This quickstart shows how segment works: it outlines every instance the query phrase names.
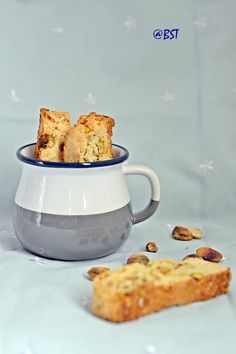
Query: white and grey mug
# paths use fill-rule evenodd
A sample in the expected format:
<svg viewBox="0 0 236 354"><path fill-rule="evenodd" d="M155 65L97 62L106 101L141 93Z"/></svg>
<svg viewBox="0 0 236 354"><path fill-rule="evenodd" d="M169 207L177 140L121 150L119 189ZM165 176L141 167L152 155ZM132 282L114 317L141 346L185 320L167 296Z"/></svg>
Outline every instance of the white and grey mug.
<svg viewBox="0 0 236 354"><path fill-rule="evenodd" d="M160 196L160 189L158 177L150 168L142 165L127 165L129 153L124 147L113 144L113 153L115 157L111 160L88 163L66 163L43 161L34 159L35 144L29 144L18 149L17 156L22 164L22 174L15 198L13 213L13 222L16 235L24 248L38 255L52 259L67 260L78 260L98 258L112 253L126 240L130 233L132 225L147 219L155 212L159 204ZM124 175L142 175L148 178L151 185L151 197L148 206L138 213L132 213L130 197Z"/></svg>

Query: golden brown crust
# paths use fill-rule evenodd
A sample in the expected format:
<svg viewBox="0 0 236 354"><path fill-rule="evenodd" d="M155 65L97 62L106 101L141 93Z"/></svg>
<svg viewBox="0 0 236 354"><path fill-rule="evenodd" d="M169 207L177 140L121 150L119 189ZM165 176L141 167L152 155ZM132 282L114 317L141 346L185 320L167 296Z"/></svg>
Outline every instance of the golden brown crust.
<svg viewBox="0 0 236 354"><path fill-rule="evenodd" d="M105 124L109 135L112 136L112 127L116 126L115 125L115 120L112 118L108 116L102 115L100 115L95 112L91 112L87 115L82 115L79 119L77 123L77 124L81 124L86 126L87 127L92 131L96 129L99 124L100 123Z"/></svg>
<svg viewBox="0 0 236 354"><path fill-rule="evenodd" d="M159 311L170 306L185 304L197 301L207 300L216 296L227 293L231 276L230 270L226 267L199 259L189 259L178 263L164 260L153 261L148 265L134 264L123 267L117 270L108 272L97 276L94 280L94 289L92 310L95 315L114 322L119 322L132 320L144 315Z"/></svg>
<svg viewBox="0 0 236 354"><path fill-rule="evenodd" d="M94 112L92 112L87 115L82 115L75 124L72 128L67 134L65 138L64 153L64 162L87 162L100 161L107 160L112 158L112 128L115 124L115 120L112 118L106 116L100 115Z"/></svg>
<svg viewBox="0 0 236 354"><path fill-rule="evenodd" d="M35 158L40 160L53 161L58 162L63 161L63 156L64 138L71 126L70 123L70 117L69 113L65 112L61 112L51 111L45 108L40 108L40 119L36 146L35 151Z"/></svg>

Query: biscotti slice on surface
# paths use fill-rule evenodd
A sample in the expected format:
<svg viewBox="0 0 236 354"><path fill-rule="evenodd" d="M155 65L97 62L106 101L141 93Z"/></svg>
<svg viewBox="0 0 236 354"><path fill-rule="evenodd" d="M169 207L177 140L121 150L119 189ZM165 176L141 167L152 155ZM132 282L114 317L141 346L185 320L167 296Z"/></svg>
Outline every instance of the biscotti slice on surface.
<svg viewBox="0 0 236 354"><path fill-rule="evenodd" d="M64 138L66 134L71 127L70 121L70 117L69 113L65 112L61 112L51 111L43 107L40 111L40 120L38 133L37 142L35 150L35 158L41 160L59 162L63 161Z"/></svg>
<svg viewBox="0 0 236 354"><path fill-rule="evenodd" d="M115 124L115 120L109 117L97 114L94 112L92 112L87 115L83 115L71 129L68 133L65 138L64 153L64 162L87 162L102 161L112 159L112 128Z"/></svg>
<svg viewBox="0 0 236 354"><path fill-rule="evenodd" d="M116 270L105 272L95 277L93 283L94 289L92 307L92 312L96 315L110 321L117 322L132 320L144 315L152 313L174 305L178 305L190 303L196 301L205 300L227 292L231 276L231 271L227 267L200 259L187 259L180 262L169 260L156 260L151 262L147 265L136 263L124 266Z"/></svg>

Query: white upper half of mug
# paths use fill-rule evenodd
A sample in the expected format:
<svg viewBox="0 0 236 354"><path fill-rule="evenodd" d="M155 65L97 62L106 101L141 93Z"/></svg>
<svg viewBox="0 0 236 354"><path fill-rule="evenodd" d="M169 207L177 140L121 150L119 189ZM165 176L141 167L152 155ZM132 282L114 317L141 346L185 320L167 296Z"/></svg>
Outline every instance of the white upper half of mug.
<svg viewBox="0 0 236 354"><path fill-rule="evenodd" d="M98 214L113 211L123 207L130 202L130 198L126 183L125 176L123 169L125 162L116 164L99 167L81 168L53 168L27 163L23 163L22 176L17 191L15 199L16 204L26 209L41 213L45 213L59 215L87 215ZM28 146L24 152L24 156L30 157L32 150L32 146Z"/></svg>

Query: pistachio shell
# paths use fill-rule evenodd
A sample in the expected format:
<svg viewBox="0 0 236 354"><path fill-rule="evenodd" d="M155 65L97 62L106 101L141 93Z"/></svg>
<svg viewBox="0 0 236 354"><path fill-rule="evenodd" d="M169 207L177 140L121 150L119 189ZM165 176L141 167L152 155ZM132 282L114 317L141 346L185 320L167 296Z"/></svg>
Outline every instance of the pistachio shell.
<svg viewBox="0 0 236 354"><path fill-rule="evenodd" d="M104 267L100 267L98 266L96 267L97 266L90 268L87 273L88 273L89 279L92 280L98 275L106 271L108 271L111 269Z"/></svg>
<svg viewBox="0 0 236 354"><path fill-rule="evenodd" d="M198 239L202 238L203 234L203 232L198 228L194 228L190 226L188 226L187 229L192 233L192 237L196 239Z"/></svg>
<svg viewBox="0 0 236 354"><path fill-rule="evenodd" d="M136 263L141 263L147 265L149 262L150 261L148 257L142 254L133 254L135 255L131 255L127 260L127 264Z"/></svg>
<svg viewBox="0 0 236 354"><path fill-rule="evenodd" d="M173 229L172 234L173 238L174 238L178 240L183 240L183 241L187 240L191 240L193 238L192 233L188 230L189 229L183 226L177 226Z"/></svg>
<svg viewBox="0 0 236 354"><path fill-rule="evenodd" d="M209 247L201 247L196 250L196 254L200 257L207 261L216 262L216 263L220 262L223 257L223 255L219 252L216 250Z"/></svg>
<svg viewBox="0 0 236 354"><path fill-rule="evenodd" d="M158 251L158 248L155 242L148 242L146 245L146 251L150 252L155 253Z"/></svg>

